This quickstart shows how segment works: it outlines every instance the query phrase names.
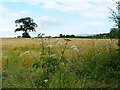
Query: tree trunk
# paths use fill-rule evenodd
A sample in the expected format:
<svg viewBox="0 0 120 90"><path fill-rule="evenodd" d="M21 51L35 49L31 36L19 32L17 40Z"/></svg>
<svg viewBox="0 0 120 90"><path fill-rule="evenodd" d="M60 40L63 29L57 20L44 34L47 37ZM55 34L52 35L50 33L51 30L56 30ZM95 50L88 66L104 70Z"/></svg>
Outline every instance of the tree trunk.
<svg viewBox="0 0 120 90"><path fill-rule="evenodd" d="M29 34L30 33L25 32L22 34L22 38L31 38Z"/></svg>

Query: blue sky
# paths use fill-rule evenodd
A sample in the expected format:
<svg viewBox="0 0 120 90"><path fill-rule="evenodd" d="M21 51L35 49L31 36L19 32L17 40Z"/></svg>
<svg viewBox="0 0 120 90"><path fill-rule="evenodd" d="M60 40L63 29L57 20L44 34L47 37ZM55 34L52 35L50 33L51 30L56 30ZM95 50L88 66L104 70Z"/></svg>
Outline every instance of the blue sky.
<svg viewBox="0 0 120 90"><path fill-rule="evenodd" d="M0 3L0 29L2 33L1 37L12 37L21 36L22 32L18 32L14 33L15 28L15 20L18 19L26 17L30 17L34 19L34 23L35 21L38 25L38 28L36 28L36 32L30 32L30 34L32 37L36 36L40 33L45 33L46 35L57 36L60 34L75 34L73 35L82 34L89 34L106 33L110 31L110 27L111 29L114 25L114 22L110 21L109 16L110 16L110 12L109 8L111 8L115 9L115 2L114 4L113 0L11 0L1 0Z"/></svg>

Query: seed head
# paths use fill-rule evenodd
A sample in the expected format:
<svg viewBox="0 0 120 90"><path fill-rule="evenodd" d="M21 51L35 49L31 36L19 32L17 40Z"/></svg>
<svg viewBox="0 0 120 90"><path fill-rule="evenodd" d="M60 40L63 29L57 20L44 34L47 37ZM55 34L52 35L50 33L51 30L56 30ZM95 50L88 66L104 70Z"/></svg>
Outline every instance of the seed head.
<svg viewBox="0 0 120 90"><path fill-rule="evenodd" d="M69 39L63 39L68 42L72 40Z"/></svg>

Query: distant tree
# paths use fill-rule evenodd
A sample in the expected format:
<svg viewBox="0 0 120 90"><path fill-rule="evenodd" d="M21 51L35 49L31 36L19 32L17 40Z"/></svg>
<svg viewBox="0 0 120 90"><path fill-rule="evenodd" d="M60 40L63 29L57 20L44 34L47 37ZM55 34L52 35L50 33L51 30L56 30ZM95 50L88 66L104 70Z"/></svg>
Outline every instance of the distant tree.
<svg viewBox="0 0 120 90"><path fill-rule="evenodd" d="M59 36L60 38L64 38L66 36L61 34Z"/></svg>
<svg viewBox="0 0 120 90"><path fill-rule="evenodd" d="M73 35L66 35L65 38L75 38L75 35L71 34Z"/></svg>
<svg viewBox="0 0 120 90"><path fill-rule="evenodd" d="M19 28L15 29L15 33L17 31L23 31L24 33L22 35L23 38L30 38L30 36L28 32L29 30L29 32L32 31L32 32L37 30L34 29L37 27L37 24L33 22L34 20L32 18L28 17L25 18L23 18L15 20L16 27L17 27Z"/></svg>
<svg viewBox="0 0 120 90"><path fill-rule="evenodd" d="M17 38L21 38L21 36L17 36Z"/></svg>
<svg viewBox="0 0 120 90"><path fill-rule="evenodd" d="M65 38L70 38L70 35L66 35Z"/></svg>
<svg viewBox="0 0 120 90"><path fill-rule="evenodd" d="M71 38L75 38L75 34L74 36L72 33Z"/></svg>
<svg viewBox="0 0 120 90"><path fill-rule="evenodd" d="M64 35L60 34L59 37L62 37Z"/></svg>

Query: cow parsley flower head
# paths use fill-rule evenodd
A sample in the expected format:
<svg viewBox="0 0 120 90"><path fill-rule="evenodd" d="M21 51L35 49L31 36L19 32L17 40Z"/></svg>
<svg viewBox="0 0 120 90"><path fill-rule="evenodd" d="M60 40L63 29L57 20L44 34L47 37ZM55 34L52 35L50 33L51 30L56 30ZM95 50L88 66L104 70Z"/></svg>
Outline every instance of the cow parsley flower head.
<svg viewBox="0 0 120 90"><path fill-rule="evenodd" d="M51 48L53 46L51 45L47 45L48 48Z"/></svg>
<svg viewBox="0 0 120 90"><path fill-rule="evenodd" d="M67 44L67 42L64 42L64 44Z"/></svg>
<svg viewBox="0 0 120 90"><path fill-rule="evenodd" d="M57 42L58 47L59 46L62 46L64 44L61 42Z"/></svg>
<svg viewBox="0 0 120 90"><path fill-rule="evenodd" d="M40 40L39 44L41 45L42 43Z"/></svg>
<svg viewBox="0 0 120 90"><path fill-rule="evenodd" d="M26 51L20 54L20 56L26 55L31 53L30 52L30 51Z"/></svg>
<svg viewBox="0 0 120 90"><path fill-rule="evenodd" d="M45 79L44 81L45 83L48 82L48 79Z"/></svg>
<svg viewBox="0 0 120 90"><path fill-rule="evenodd" d="M30 51L27 51L23 53L25 55L30 53Z"/></svg>
<svg viewBox="0 0 120 90"><path fill-rule="evenodd" d="M76 46L74 45L70 47L73 49L73 50L78 52L79 50L80 49Z"/></svg>

